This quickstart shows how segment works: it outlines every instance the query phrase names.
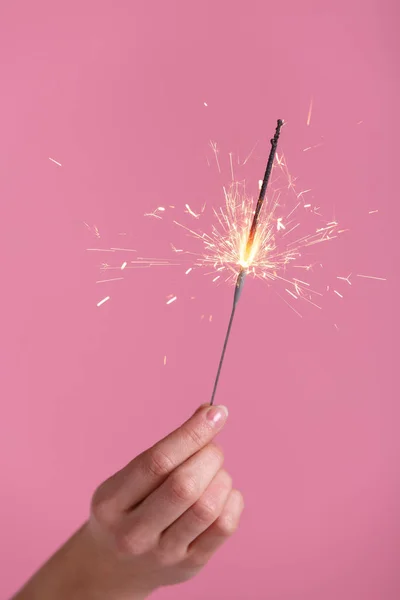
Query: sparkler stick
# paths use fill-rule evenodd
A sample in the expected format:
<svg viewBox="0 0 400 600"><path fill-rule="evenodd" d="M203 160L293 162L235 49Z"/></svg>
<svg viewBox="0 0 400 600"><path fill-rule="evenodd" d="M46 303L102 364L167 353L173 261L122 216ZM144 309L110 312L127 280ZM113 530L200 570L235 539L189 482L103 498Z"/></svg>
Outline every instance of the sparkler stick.
<svg viewBox="0 0 400 600"><path fill-rule="evenodd" d="M250 266L252 258L252 252L259 216L263 205L276 151L281 128L284 122L279 118L274 136L271 140L271 148L259 196L256 207L247 242L244 256L244 260L240 270L236 281L233 304L230 318L217 372L214 385L210 404L213 404L221 372L227 346L237 306L243 287L248 268Z"/></svg>

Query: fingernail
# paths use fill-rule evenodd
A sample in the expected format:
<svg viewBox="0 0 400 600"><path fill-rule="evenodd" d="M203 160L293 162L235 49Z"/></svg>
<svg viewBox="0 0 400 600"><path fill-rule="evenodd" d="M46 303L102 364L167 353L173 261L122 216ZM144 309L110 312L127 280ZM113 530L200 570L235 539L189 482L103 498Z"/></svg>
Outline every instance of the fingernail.
<svg viewBox="0 0 400 600"><path fill-rule="evenodd" d="M227 419L228 415L228 410L225 406L219 405L215 406L213 406L208 409L206 413L206 416L207 420L212 421L214 424L221 423L221 424Z"/></svg>

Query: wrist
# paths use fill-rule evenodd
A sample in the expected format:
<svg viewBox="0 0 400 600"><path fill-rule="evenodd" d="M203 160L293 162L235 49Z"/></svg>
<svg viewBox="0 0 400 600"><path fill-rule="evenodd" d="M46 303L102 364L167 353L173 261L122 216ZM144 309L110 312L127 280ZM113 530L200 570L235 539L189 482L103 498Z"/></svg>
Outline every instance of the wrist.
<svg viewBox="0 0 400 600"><path fill-rule="evenodd" d="M128 595L126 589L118 589L122 583L110 570L108 560L102 557L93 540L88 533L86 523L73 535L27 583L11 600L72 600L130 600L143 600L149 596L152 590L135 589L131 588Z"/></svg>
<svg viewBox="0 0 400 600"><path fill-rule="evenodd" d="M73 597L77 600L83 599L83 594L87 593L90 582L88 577L86 576L84 562L79 560L80 554L80 545L83 538L84 525L40 568L19 592L14 596L13 600L51 600L55 598L62 600Z"/></svg>

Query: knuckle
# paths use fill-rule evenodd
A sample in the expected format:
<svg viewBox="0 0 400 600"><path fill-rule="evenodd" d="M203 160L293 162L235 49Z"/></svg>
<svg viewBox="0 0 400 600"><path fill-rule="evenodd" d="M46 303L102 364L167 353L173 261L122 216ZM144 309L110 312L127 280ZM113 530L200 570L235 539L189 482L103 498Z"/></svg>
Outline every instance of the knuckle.
<svg viewBox="0 0 400 600"><path fill-rule="evenodd" d="M94 493L92 497L91 506L91 512L94 517L100 524L104 525L108 525L112 523L113 519L112 500L107 493L107 488L105 484L101 484Z"/></svg>
<svg viewBox="0 0 400 600"><path fill-rule="evenodd" d="M183 557L178 554L175 547L171 547L171 544L167 543L167 544L160 542L156 552L156 558L159 566L164 567L171 567L175 565L181 561Z"/></svg>
<svg viewBox="0 0 400 600"><path fill-rule="evenodd" d="M232 489L233 481L232 477L225 469L221 469L220 474L220 476L222 480L223 486L224 484L225 489Z"/></svg>
<svg viewBox="0 0 400 600"><path fill-rule="evenodd" d="M180 504L182 503L185 504L193 502L197 499L198 487L196 480L192 477L186 475L180 474L176 474L171 478L170 489L172 499L176 502Z"/></svg>
<svg viewBox="0 0 400 600"><path fill-rule="evenodd" d="M155 447L149 454L146 463L147 470L156 478L163 477L167 475L172 471L174 467L173 462L169 456L160 449Z"/></svg>
<svg viewBox="0 0 400 600"><path fill-rule="evenodd" d="M190 444L190 445L194 444L196 448L200 448L204 446L204 437L201 432L197 429L193 427L192 427L187 426L183 428L183 433L184 435L187 439Z"/></svg>
<svg viewBox="0 0 400 600"><path fill-rule="evenodd" d="M207 450L210 456L221 464L223 463L224 459L224 455L222 449L214 443L210 443L207 447Z"/></svg>
<svg viewBox="0 0 400 600"><path fill-rule="evenodd" d="M206 524L211 523L218 517L219 507L217 500L214 498L208 497L210 498L200 500L195 503L192 508L192 512L196 519L201 522Z"/></svg>
<svg viewBox="0 0 400 600"><path fill-rule="evenodd" d="M120 532L116 537L116 546L118 553L124 555L128 555L132 557L138 557L142 556L151 550L153 544L145 536L138 535L134 532Z"/></svg>
<svg viewBox="0 0 400 600"><path fill-rule="evenodd" d="M141 550L138 545L135 537L127 533L119 533L116 538L116 546L118 553L123 554L121 555L137 556L141 554Z"/></svg>
<svg viewBox="0 0 400 600"><path fill-rule="evenodd" d="M167 568L172 567L175 563L176 561L171 552L164 552L160 550L158 550L157 555L157 562L159 566L163 568Z"/></svg>
<svg viewBox="0 0 400 600"><path fill-rule="evenodd" d="M205 566L210 558L210 555L204 552L198 550L190 554L187 561L188 562L188 566L195 569L202 568Z"/></svg>

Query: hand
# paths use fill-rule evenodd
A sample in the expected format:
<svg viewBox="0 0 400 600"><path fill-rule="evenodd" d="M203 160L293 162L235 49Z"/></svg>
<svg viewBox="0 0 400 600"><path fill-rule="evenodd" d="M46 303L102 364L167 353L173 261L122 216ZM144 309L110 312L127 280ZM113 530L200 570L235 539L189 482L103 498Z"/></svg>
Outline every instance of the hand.
<svg viewBox="0 0 400 600"><path fill-rule="evenodd" d="M227 418L227 410L223 407L203 405L179 428L141 454L100 486L93 495L90 519L61 552L69 564L68 581L74 580L73 598L120 599L143 599L158 587L183 582L196 574L237 527L244 502L239 491L232 489L232 479L222 467L224 454L212 441L217 432L221 430ZM21 595L16 598L51 598L43 593L36 595ZM58 573L54 580L60 582L64 578ZM58 558L58 570L63 561ZM65 598L58 591L57 598Z"/></svg>

